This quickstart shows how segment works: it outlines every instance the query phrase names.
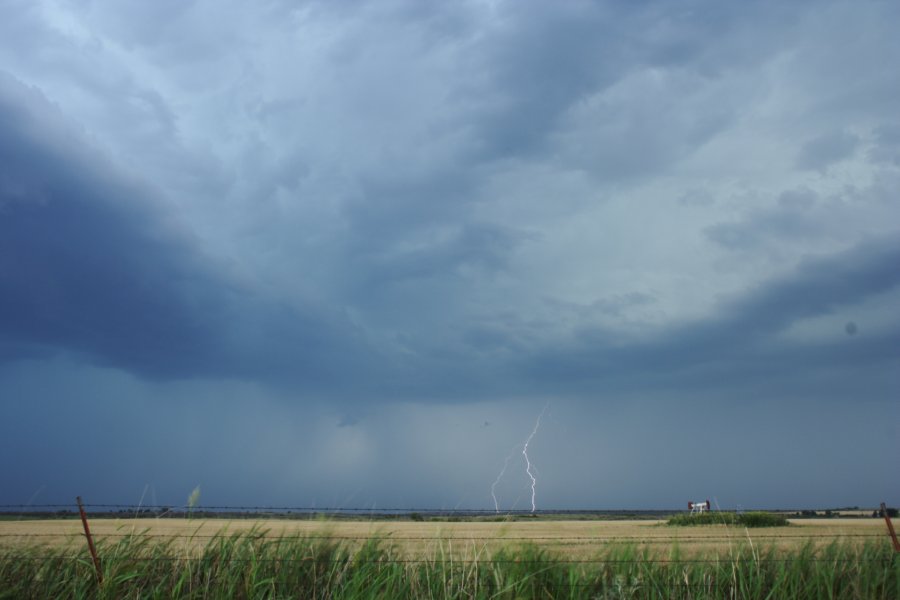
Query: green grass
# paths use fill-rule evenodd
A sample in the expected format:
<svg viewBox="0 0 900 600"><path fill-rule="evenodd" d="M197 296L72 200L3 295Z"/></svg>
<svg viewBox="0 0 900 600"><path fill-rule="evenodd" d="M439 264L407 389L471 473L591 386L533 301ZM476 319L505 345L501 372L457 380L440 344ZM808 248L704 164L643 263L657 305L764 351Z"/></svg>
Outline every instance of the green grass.
<svg viewBox="0 0 900 600"><path fill-rule="evenodd" d="M680 514L670 517L667 522L668 525L681 526L715 525L735 525L745 527L781 527L790 525L787 519L784 515L758 511L737 514L724 512L708 512L696 514Z"/></svg>
<svg viewBox="0 0 900 600"><path fill-rule="evenodd" d="M684 557L676 546L666 555L652 554L649 549L619 545L602 547L593 558L568 562L534 545L507 548L489 555L472 549L463 559L440 548L424 558L404 559L385 538L350 547L335 540L264 537L260 532L217 537L187 558L183 541L162 543L141 534L99 546L105 583L98 585L92 564L84 548L56 549L0 549L0 598L304 598L327 599L426 598L628 598L757 599L770 598L895 599L900 597L900 556L885 542L865 545L838 543L816 549L810 545L788 551L746 545L732 548L726 557Z"/></svg>

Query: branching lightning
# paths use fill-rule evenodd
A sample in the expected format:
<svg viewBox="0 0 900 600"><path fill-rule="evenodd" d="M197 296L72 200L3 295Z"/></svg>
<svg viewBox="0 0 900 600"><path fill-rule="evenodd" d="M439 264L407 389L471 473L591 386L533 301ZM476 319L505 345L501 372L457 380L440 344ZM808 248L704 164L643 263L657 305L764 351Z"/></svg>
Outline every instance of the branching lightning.
<svg viewBox="0 0 900 600"><path fill-rule="evenodd" d="M536 510L536 485L537 481L531 470L532 466L527 453L528 445L537 432L540 426L541 420L549 404L549 401L544 407L537 419L533 430L524 443L522 451L523 456L526 463L526 472L531 480L531 503L532 507L531 511L533 514Z"/></svg>
<svg viewBox="0 0 900 600"><path fill-rule="evenodd" d="M495 480L491 486L491 494L495 507L495 512L499 514L499 506L497 498L495 494L495 489L504 475L506 471L509 462L516 452L518 448L517 444L511 451L509 455L506 458L502 469Z"/></svg>
<svg viewBox="0 0 900 600"><path fill-rule="evenodd" d="M532 431L523 444L519 444L513 447L510 453L505 459L503 467L491 486L491 494L494 504L496 513L499 513L499 503L495 491L497 486L505 474L510 461L520 446L522 447L521 452L524 458L526 465L526 473L531 481L531 512L536 512L536 490L537 480L535 475L532 471L532 465L527 453L529 444L538 431L543 417L550 403L549 401L544 407L538 416ZM519 504L517 499L513 506Z"/></svg>

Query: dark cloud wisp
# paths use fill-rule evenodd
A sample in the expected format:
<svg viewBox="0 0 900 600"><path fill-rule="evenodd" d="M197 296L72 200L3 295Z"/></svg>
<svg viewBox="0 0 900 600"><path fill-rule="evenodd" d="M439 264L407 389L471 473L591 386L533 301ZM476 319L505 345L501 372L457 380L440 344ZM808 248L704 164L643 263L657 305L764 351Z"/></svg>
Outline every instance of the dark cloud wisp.
<svg viewBox="0 0 900 600"><path fill-rule="evenodd" d="M353 329L325 311L303 310L249 291L201 252L190 236L167 216L154 189L117 173L115 166L95 152L41 95L4 76L0 90L0 124L5 134L0 141L0 330L6 359L59 349L88 357L93 362L126 369L150 377L263 377L283 380L332 381L338 377L333 368L353 368L362 346L351 342Z"/></svg>

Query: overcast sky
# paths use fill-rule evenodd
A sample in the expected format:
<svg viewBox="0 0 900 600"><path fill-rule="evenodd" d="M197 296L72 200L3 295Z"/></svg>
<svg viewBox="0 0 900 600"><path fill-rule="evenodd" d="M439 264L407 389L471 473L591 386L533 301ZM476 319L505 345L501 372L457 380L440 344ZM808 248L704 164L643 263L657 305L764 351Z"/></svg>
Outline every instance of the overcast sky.
<svg viewBox="0 0 900 600"><path fill-rule="evenodd" d="M67 502L181 503L200 484L202 504L288 504L293 506L493 508L492 483L499 508L530 509L531 490L521 447L543 415L529 446L537 508L680 508L689 500L715 498L723 508L900 504L900 196L900 4L894 1L803 2L470 0L458 1L1 0L0 25L0 503Z"/></svg>

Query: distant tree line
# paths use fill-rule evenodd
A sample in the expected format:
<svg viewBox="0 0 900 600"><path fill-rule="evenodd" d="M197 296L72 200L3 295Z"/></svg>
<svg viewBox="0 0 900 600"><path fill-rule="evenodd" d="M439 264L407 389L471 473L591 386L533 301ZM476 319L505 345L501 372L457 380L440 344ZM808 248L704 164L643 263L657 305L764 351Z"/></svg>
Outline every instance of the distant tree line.
<svg viewBox="0 0 900 600"><path fill-rule="evenodd" d="M859 507L849 507L841 509L828 509L823 511L809 510L802 510L794 513L793 518L825 518L848 517L858 517L863 515L858 514L852 515L842 514L842 511L860 511ZM898 518L898 508L888 508L887 513L890 518ZM883 518L882 511L876 508L871 514L871 518Z"/></svg>

